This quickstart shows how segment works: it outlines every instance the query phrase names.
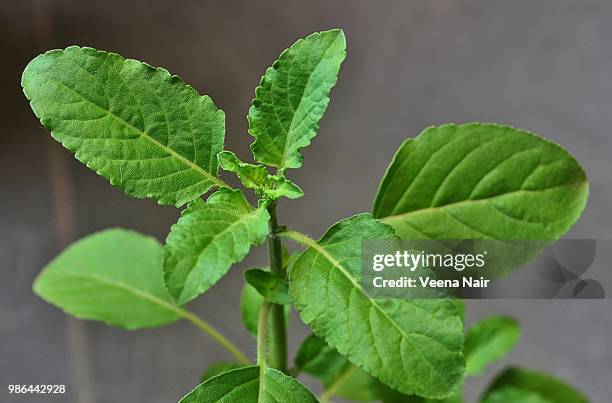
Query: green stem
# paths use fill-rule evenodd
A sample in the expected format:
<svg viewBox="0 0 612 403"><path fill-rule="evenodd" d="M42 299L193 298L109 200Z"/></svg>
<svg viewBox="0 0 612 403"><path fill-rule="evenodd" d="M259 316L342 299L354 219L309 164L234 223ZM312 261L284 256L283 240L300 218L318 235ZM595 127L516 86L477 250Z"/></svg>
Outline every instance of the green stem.
<svg viewBox="0 0 612 403"><path fill-rule="evenodd" d="M287 371L287 339L284 306L276 304L270 304L272 323L272 356L273 367L283 372ZM268 207L268 212L270 216L270 232L268 241L271 272L284 279L286 275L282 260L282 248L281 241L277 236L277 232L281 229L277 222L276 211L276 202L272 202Z"/></svg>
<svg viewBox="0 0 612 403"><path fill-rule="evenodd" d="M178 307L176 307L175 311L178 315L187 320L211 337L223 347L238 360L239 363L246 365L252 364L247 356L235 345L213 327L201 318L189 311Z"/></svg>
<svg viewBox="0 0 612 403"><path fill-rule="evenodd" d="M267 367L266 350L268 340L268 325L269 319L270 303L264 300L261 306L259 315L257 331L257 363L259 366L259 383L258 402L263 401L264 381L264 373Z"/></svg>
<svg viewBox="0 0 612 403"><path fill-rule="evenodd" d="M264 368L267 366L266 357L266 349L268 326L268 322L270 303L264 300L261 306L259 316L257 332L257 362L260 367Z"/></svg>

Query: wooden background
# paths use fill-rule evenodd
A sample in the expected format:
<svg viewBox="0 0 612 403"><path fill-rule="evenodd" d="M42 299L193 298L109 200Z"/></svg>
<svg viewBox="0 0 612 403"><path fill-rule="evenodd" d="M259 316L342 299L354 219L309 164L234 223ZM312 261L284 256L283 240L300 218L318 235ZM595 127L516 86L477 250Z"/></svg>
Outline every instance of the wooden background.
<svg viewBox="0 0 612 403"><path fill-rule="evenodd" d="M330 223L348 215L369 210L380 178L399 143L429 125L448 122L495 121L535 131L563 145L583 163L591 181L591 198L584 216L571 232L571 237L612 237L611 199L612 147L612 3L608 1L456 1L428 0L375 2L362 0L256 1L152 1L2 0L0 4L0 76L2 129L0 139L0 401L47 401L44 397L8 397L7 384L65 383L70 393L51 401L92 403L172 402L195 385L202 370L213 361L229 357L208 338L183 322L161 329L126 332L95 323L76 322L32 295L31 282L43 265L73 239L104 228L122 226L163 238L178 214L176 209L129 198L78 163L47 135L31 113L18 85L22 69L39 51L75 44L94 46L165 67L213 99L227 114L227 147L248 159L246 113L260 77L280 52L297 38L315 30L343 27L348 37L348 57L319 135L305 153L304 169L290 174L306 191L306 198L281 206L280 221L318 237ZM506 361L558 374L583 389L596 402L610 402L612 312L610 301L482 301L470 303L469 322L496 312L516 315L524 328L524 339ZM192 306L196 311L253 354L254 342L239 323L238 298L243 269L264 262L265 252L262 247ZM308 331L293 319L291 351ZM469 382L466 395L474 399L488 377Z"/></svg>

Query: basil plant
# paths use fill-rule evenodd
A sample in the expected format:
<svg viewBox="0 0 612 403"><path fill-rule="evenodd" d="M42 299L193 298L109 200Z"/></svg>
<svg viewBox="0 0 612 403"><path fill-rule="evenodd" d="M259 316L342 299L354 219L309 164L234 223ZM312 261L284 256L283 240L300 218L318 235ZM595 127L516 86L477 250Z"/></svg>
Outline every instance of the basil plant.
<svg viewBox="0 0 612 403"><path fill-rule="evenodd" d="M457 299L372 299L360 286L361 240L444 239L557 240L580 216L588 196L587 177L577 161L560 146L526 131L491 123L450 124L428 128L399 147L381 181L371 212L362 212L332 224L322 238L314 239L279 222L276 204L303 196L303 190L290 179L291 170L302 167L301 151L316 136L347 50L344 31L336 29L309 35L282 52L261 79L247 116L253 162L245 162L224 147L225 116L209 96L202 95L167 70L105 51L75 46L46 52L33 59L24 70L21 84L33 111L51 135L84 164L130 196L150 199L182 209L179 220L171 227L163 245L151 237L118 227L96 233L75 242L47 265L33 283L35 294L76 317L130 330L163 326L185 319L207 334L229 353L226 361L210 366L179 402L308 402L341 400L399 402L462 402L462 386L466 377L479 376L489 364L509 353L521 335L516 320L501 316L483 320L464 332L463 303ZM257 338L257 352L244 351L187 308L187 304L209 290L256 246L266 243L269 250L269 267L246 270L241 305L243 325ZM584 394L552 376L520 368L509 368L497 376L481 397L482 402L586 403ZM302 342L296 357L288 361L287 318L293 308L313 333ZM304 374L321 380L323 393L317 397L297 379ZM236 175L244 189L234 188L219 178L220 169ZM302 252L290 254L283 244L299 245ZM252 205L244 194L252 190L259 200Z"/></svg>

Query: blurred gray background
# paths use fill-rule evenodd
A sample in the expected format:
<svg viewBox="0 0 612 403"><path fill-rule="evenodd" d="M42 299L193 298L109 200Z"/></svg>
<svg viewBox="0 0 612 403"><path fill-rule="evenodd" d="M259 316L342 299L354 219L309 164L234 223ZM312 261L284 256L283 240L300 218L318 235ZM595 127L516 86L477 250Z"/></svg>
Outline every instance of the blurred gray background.
<svg viewBox="0 0 612 403"><path fill-rule="evenodd" d="M604 0L562 1L503 0L303 1L149 1L3 0L0 4L1 99L0 202L0 401L46 401L44 396L8 397L7 384L68 384L69 393L52 401L94 403L172 402L196 384L201 371L214 361L230 357L207 337L185 322L158 329L127 332L99 324L74 321L31 294L31 282L41 268L71 240L104 228L118 226L135 229L163 239L179 213L175 208L158 206L153 201L131 199L80 164L48 136L30 110L19 86L20 73L29 60L43 50L77 44L110 50L166 68L211 97L227 114L226 145L244 159L249 159L246 113L261 75L283 49L312 31L342 26L348 39L348 56L319 135L305 152L304 168L290 175L306 191L306 197L280 206L280 221L317 237L335 220L370 209L380 178L400 142L429 125L448 122L495 121L531 130L562 144L582 162L591 181L591 195L587 210L568 236L604 238L612 237L611 188L612 160L612 2ZM585 391L595 403L612 401L612 301L479 301L469 303L469 323L493 313L515 314L525 330L522 342L495 370L511 363L555 373ZM243 269L263 263L266 248L260 248L191 307L253 355L255 342L240 325L238 302ZM290 346L293 352L308 331L293 319ZM470 381L465 395L473 401L490 376Z"/></svg>

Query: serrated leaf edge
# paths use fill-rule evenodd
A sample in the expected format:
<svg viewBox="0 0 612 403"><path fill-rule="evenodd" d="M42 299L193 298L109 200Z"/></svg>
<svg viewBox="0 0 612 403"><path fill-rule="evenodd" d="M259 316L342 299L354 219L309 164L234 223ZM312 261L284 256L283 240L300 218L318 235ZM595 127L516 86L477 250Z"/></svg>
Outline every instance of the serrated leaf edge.
<svg viewBox="0 0 612 403"><path fill-rule="evenodd" d="M135 132L152 144L159 147L165 152L178 159L209 181L213 182L202 194L206 193L215 186L221 187L227 185L215 175L209 173L199 166L170 148L158 142L149 135L113 113L75 91L61 82L53 80L82 99L82 100L95 107ZM168 83L172 85L181 86L185 87L199 98L209 100L221 115L225 118L225 113L215 105L211 98L207 95L201 95L190 85L185 83L180 76L171 74L168 70L162 67L156 67L142 61L134 59L126 58L117 53L99 50L91 47L74 45L61 49L53 49L37 56L28 63L28 65L37 59L46 56L65 52L70 49L76 49L89 51L118 58L124 62L134 62L139 63L148 69L154 70L163 76ZM129 189L123 187L119 181L109 179L102 175L101 169L95 169L88 163L79 157L79 153L75 151L73 154L77 160L85 165L99 175L107 179L112 186L117 187L131 196L139 198L155 198L151 193L144 196L139 196L135 194ZM25 78L26 68L22 74L21 81L22 90L28 100L31 108L43 125L42 117L36 114L36 110L33 106L33 100L29 95L25 87ZM167 198L161 197L156 201L162 205L173 204L177 207L180 207L188 202L179 200L173 201ZM56 130L50 130L51 136L64 147L72 152L63 141L59 140Z"/></svg>

